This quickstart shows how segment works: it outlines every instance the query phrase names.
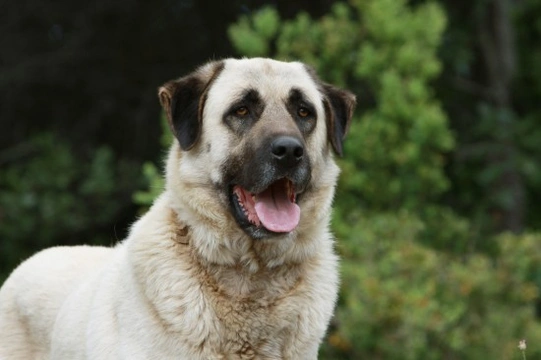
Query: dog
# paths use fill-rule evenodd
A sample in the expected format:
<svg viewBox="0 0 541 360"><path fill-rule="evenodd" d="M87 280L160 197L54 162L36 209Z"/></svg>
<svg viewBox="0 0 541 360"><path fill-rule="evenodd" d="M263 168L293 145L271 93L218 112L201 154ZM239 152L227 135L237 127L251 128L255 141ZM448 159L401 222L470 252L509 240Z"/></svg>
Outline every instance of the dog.
<svg viewBox="0 0 541 360"><path fill-rule="evenodd" d="M329 227L331 207L339 170L334 157L342 154L343 144L356 102L354 94L321 81L310 67L301 63L256 58L213 61L182 78L168 82L159 88L159 99L175 137L166 162L165 189L146 214L134 223L127 238L112 248L83 246L48 248L22 263L7 279L0 291L0 359L96 359L315 359L334 310L339 284L338 261Z"/></svg>

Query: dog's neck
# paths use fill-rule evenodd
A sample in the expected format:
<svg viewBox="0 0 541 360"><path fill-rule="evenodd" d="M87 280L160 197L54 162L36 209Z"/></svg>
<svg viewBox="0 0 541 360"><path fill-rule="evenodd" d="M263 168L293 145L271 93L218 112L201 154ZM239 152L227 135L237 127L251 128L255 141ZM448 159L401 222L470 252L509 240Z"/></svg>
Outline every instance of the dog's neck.
<svg viewBox="0 0 541 360"><path fill-rule="evenodd" d="M189 248L198 262L205 264L210 272L217 274L224 274L228 272L250 276L261 275L267 272L275 272L282 266L294 267L317 255L325 239L320 238L314 234L322 233L320 228L312 229L313 237L306 233L300 234L295 232L274 238L263 240L255 240L251 238L241 230L236 228L230 229L209 227L207 221L203 224L197 220L193 221L193 214L187 214L186 210L176 204L169 204L171 224L175 233L174 241ZM299 247L303 248L303 255L299 255Z"/></svg>

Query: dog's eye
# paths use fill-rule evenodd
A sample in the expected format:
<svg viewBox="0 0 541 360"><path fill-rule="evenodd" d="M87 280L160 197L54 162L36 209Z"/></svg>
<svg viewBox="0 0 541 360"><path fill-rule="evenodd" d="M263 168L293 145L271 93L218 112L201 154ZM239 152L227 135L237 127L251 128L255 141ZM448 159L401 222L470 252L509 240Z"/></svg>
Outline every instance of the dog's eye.
<svg viewBox="0 0 541 360"><path fill-rule="evenodd" d="M238 116L243 117L247 115L248 114L248 110L247 107L243 106L241 107L240 107L235 110L235 114Z"/></svg>
<svg viewBox="0 0 541 360"><path fill-rule="evenodd" d="M304 107L300 107L297 112L300 117L304 118L309 116L310 115L310 111L306 108Z"/></svg>

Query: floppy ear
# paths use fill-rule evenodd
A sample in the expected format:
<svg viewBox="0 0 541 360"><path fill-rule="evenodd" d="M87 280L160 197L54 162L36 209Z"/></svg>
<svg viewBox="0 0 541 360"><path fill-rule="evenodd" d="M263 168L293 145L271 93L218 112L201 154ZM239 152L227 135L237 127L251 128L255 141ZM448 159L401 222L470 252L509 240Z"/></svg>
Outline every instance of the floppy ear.
<svg viewBox="0 0 541 360"><path fill-rule="evenodd" d="M322 85L325 96L324 104L327 121L327 128L328 138L332 145L336 153L341 157L343 153L343 141L349 129L351 119L356 103L356 99L355 95L348 91L340 89L334 86L323 83Z"/></svg>
<svg viewBox="0 0 541 360"><path fill-rule="evenodd" d="M158 95L162 106L166 113L169 125L173 133L179 142L182 149L186 151L191 149L196 143L199 138L201 131L203 111L207 93L213 81L219 74L223 68L223 62L212 62L200 68L191 74L176 80L169 81L159 88Z"/></svg>

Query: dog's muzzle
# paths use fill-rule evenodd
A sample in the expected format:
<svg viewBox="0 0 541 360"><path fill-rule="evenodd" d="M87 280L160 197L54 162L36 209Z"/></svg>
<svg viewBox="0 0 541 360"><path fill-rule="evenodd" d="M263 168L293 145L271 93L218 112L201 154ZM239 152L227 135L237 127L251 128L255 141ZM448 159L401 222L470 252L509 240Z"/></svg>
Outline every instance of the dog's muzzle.
<svg viewBox="0 0 541 360"><path fill-rule="evenodd" d="M267 237L273 234L289 233L299 225L301 210L297 202L299 196L306 188L311 178L310 169L310 163L303 142L296 137L287 135L279 135L262 144L243 165L243 171L235 177L230 187L230 198L232 211L239 225L250 235L255 238Z"/></svg>

